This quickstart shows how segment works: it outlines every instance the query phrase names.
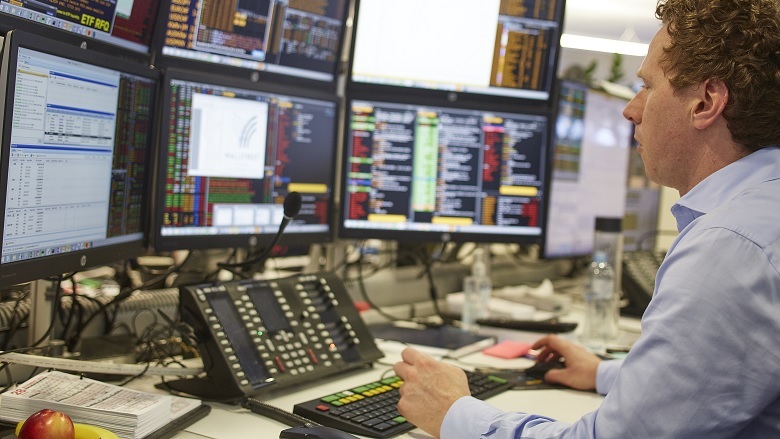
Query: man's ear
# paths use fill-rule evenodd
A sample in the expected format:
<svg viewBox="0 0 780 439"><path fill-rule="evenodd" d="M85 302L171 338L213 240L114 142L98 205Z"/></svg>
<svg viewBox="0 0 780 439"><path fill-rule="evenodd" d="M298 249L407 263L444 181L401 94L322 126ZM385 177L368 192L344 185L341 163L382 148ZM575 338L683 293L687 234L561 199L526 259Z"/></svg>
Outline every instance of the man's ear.
<svg viewBox="0 0 780 439"><path fill-rule="evenodd" d="M700 87L698 95L700 100L694 109L692 114L694 126L698 129L704 129L712 125L722 114L728 101L728 89L723 81L719 80L711 79L704 82Z"/></svg>

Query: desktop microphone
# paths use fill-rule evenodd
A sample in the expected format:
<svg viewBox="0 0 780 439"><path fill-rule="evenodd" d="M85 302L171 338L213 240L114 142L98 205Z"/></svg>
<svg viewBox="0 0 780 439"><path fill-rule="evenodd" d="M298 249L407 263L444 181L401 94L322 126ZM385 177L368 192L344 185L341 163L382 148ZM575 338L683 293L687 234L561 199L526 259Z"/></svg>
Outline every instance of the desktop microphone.
<svg viewBox="0 0 780 439"><path fill-rule="evenodd" d="M295 216L299 213L302 206L302 198L299 193L294 191L288 193L283 202L283 217L279 228L270 245L265 249L261 255L245 261L237 263L219 263L217 267L226 269L240 267L247 267L254 264L263 263L270 255L275 245L276 245L287 226Z"/></svg>
<svg viewBox="0 0 780 439"><path fill-rule="evenodd" d="M302 204L302 196L297 192L290 192L285 198L283 202L283 219L280 225L280 228L276 238L275 237L274 244L278 239L278 238L289 223L300 211Z"/></svg>

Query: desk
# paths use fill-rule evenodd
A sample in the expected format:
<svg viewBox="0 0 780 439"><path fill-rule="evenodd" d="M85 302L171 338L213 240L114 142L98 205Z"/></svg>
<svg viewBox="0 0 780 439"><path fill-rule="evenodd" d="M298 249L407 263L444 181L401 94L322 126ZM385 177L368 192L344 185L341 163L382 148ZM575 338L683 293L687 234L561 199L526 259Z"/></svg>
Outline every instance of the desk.
<svg viewBox="0 0 780 439"><path fill-rule="evenodd" d="M508 391L487 400L490 404L507 411L515 410L546 415L565 422L574 422L583 415L596 409L604 398L594 393L562 389L546 390ZM278 432L289 427L283 424L252 413L240 407L221 404L210 404L213 408L211 414L175 436L175 439L213 438L218 439L253 438L278 438ZM372 369L362 370L334 378L326 383L305 385L297 389L288 389L277 395L262 398L264 402L291 412L294 404L353 387L379 379L396 361L400 360L400 349L391 342L380 342L379 347L388 354ZM505 360L476 353L462 358L455 364L465 367L469 365L486 365L507 368L521 368L530 366L534 362L524 358ZM152 391L157 379L149 377L137 380L132 386L140 390ZM420 439L431 437L417 429L397 437ZM533 334L537 339L540 334Z"/></svg>

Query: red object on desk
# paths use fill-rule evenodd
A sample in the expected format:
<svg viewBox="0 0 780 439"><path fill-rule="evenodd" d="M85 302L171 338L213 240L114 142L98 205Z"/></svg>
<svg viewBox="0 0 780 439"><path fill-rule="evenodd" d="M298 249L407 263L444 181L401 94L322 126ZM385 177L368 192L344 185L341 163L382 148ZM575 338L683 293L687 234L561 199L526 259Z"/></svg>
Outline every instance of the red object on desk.
<svg viewBox="0 0 780 439"><path fill-rule="evenodd" d="M527 343L507 340L487 348L482 351L484 354L507 359L517 358L527 354L532 344Z"/></svg>

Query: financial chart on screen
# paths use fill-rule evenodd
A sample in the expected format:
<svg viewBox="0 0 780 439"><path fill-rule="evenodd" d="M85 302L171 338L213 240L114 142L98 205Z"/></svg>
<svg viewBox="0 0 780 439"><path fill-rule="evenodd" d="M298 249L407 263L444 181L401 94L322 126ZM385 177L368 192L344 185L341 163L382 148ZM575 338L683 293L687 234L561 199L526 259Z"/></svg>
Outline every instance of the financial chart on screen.
<svg viewBox="0 0 780 439"><path fill-rule="evenodd" d="M229 0L173 0L168 9L159 44L160 62L167 63L177 60L197 61L214 66L227 66L324 82L334 82L341 51L348 0Z"/></svg>
<svg viewBox="0 0 780 439"><path fill-rule="evenodd" d="M545 201L544 179L548 134L548 115L537 113L518 113L357 99L349 102L343 177L341 235L347 237L372 237L401 240L452 240L499 241L504 239L533 241L541 236L543 205Z"/></svg>
<svg viewBox="0 0 780 439"><path fill-rule="evenodd" d="M277 91L242 88L216 76L173 70L166 75L164 98L166 106L161 135L160 166L157 188L159 195L155 218L155 248L229 247L247 244L250 237L274 236L283 216L282 201L289 192L299 192L303 199L301 211L286 229L285 242L306 239L315 241L329 238L334 171L337 106L334 98L309 96Z"/></svg>

